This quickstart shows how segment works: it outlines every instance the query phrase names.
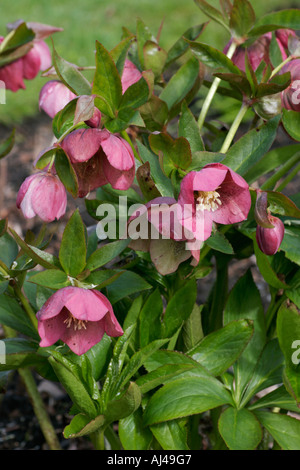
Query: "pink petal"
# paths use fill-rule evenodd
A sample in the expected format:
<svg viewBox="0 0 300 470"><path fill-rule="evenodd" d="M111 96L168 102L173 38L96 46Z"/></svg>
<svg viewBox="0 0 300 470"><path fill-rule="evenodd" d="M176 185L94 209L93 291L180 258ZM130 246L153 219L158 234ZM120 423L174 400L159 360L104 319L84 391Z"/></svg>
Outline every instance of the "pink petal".
<svg viewBox="0 0 300 470"><path fill-rule="evenodd" d="M129 144L123 139L115 135L111 134L101 142L101 146L103 150L106 155L110 165L117 169L122 170L131 170L135 163L134 156L133 152Z"/></svg>
<svg viewBox="0 0 300 470"><path fill-rule="evenodd" d="M65 107L67 103L76 98L76 95L69 90L63 83L57 80L50 80L43 86L40 92L39 99L39 108L41 109L53 119L57 113Z"/></svg>
<svg viewBox="0 0 300 470"><path fill-rule="evenodd" d="M96 322L89 322L85 324L86 328L76 329L76 330L71 326L65 329L61 339L65 343L66 343L73 352L78 355L82 355L83 354L96 344L100 342L105 332L104 327L104 321L100 321Z"/></svg>
<svg viewBox="0 0 300 470"><path fill-rule="evenodd" d="M132 184L134 180L135 174L135 164L128 170L122 170L118 169L114 166L111 165L107 158L105 153L102 159L102 166L103 172L107 180L112 186L114 189L121 190L125 190L129 189Z"/></svg>
<svg viewBox="0 0 300 470"><path fill-rule="evenodd" d="M218 188L225 178L228 170L224 165L216 164L212 164L206 166L196 174L193 181L193 191L213 191Z"/></svg>
<svg viewBox="0 0 300 470"><path fill-rule="evenodd" d="M102 320L108 311L110 304L104 301L102 296L98 296L96 291L79 288L74 288L72 296L68 297L65 303L65 307L70 311L73 316L79 320L89 321L94 322Z"/></svg>
<svg viewBox="0 0 300 470"><path fill-rule="evenodd" d="M32 208L36 215L46 222L50 222L63 216L66 210L67 201L67 197L65 188L58 178L55 176L47 173L36 186L32 192L31 197Z"/></svg>
<svg viewBox="0 0 300 470"><path fill-rule="evenodd" d="M22 57L23 63L23 77L28 80L34 79L40 71L41 61L40 55L38 50L34 45L24 57Z"/></svg>
<svg viewBox="0 0 300 470"><path fill-rule="evenodd" d="M5 83L5 88L14 92L18 91L20 89L25 89L26 87L24 83L23 76L23 63L22 59L17 59L17 60L7 65L0 68L0 80Z"/></svg>
<svg viewBox="0 0 300 470"><path fill-rule="evenodd" d="M140 72L134 64L128 59L126 59L125 62L123 70L121 79L122 85L122 90L123 94L124 94L128 87L139 81L142 76L141 72Z"/></svg>
<svg viewBox="0 0 300 470"><path fill-rule="evenodd" d="M69 286L71 287L66 287L61 289L57 291L47 300L43 306L37 313L37 317L38 321L44 321L54 317L58 315L64 307L67 300L77 291L78 287L73 287Z"/></svg>
<svg viewBox="0 0 300 470"><path fill-rule="evenodd" d="M64 138L61 144L61 146L66 153L69 157L72 163L85 162L92 158L96 153L99 149L103 139L107 135L107 131L103 131L99 129L95 128L89 128L87 129L78 129L73 131Z"/></svg>
<svg viewBox="0 0 300 470"><path fill-rule="evenodd" d="M40 345L41 347L45 347L50 346L56 343L60 338L61 340L66 328L66 324L63 322L68 318L69 314L67 310L63 309L58 315L47 319L43 321L38 321L38 332L41 338Z"/></svg>
<svg viewBox="0 0 300 470"><path fill-rule="evenodd" d="M38 51L40 58L40 71L44 71L51 67L52 63L52 59L50 50L48 46L45 41L39 40L41 41L35 41L34 44L34 48Z"/></svg>

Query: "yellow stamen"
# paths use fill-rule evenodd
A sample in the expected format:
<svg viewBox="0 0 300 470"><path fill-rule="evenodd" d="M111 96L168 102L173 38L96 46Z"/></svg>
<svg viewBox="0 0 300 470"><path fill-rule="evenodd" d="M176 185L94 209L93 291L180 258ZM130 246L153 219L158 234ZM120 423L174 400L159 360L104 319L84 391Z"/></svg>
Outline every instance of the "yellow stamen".
<svg viewBox="0 0 300 470"><path fill-rule="evenodd" d="M69 317L64 320L64 324L65 322L68 329L69 328L72 326L73 323L73 327L75 331L77 330L86 329L86 325L87 321L83 320L79 320L75 318L69 313Z"/></svg>
<svg viewBox="0 0 300 470"><path fill-rule="evenodd" d="M220 194L216 191L197 191L196 194L196 209L204 211L205 210L211 211L213 212L217 210L218 208L222 203L220 199Z"/></svg>

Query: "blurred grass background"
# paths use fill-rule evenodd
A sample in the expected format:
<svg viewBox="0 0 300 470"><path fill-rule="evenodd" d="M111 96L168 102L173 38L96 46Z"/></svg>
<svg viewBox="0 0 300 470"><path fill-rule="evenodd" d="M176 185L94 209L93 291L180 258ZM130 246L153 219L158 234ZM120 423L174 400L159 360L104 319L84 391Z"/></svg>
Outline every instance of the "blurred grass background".
<svg viewBox="0 0 300 470"><path fill-rule="evenodd" d="M67 60L81 66L94 65L94 59L95 39L99 40L107 49L111 49L120 41L122 33L122 25L135 32L137 16L141 18L156 35L162 21L164 22L159 44L168 50L187 28L208 20L192 0L60 0L1 0L1 34L6 35L6 24L20 19L39 22L61 27L64 31L53 35L55 47L58 53ZM6 99L6 105L0 105L0 122L5 125L20 124L24 119L36 116L38 112L38 98L40 89L47 79L42 77L38 77L34 80L26 82L26 90L19 90L16 94L7 90ZM285 0L283 5L282 0L251 0L258 18L264 14L277 9L295 8L299 7L298 0ZM200 40L216 47L222 48L229 39L229 35L222 27L211 21ZM208 3L219 8L219 0L213 0ZM220 105L222 100L214 104ZM48 45L52 43L47 39Z"/></svg>

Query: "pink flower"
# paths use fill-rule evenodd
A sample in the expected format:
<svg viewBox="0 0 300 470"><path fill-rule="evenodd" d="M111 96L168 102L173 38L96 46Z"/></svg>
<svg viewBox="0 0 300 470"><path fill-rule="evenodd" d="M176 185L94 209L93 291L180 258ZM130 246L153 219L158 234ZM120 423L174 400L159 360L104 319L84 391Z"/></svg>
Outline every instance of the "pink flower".
<svg viewBox="0 0 300 470"><path fill-rule="evenodd" d="M63 216L66 210L67 198L65 187L56 176L47 172L39 172L26 178L19 190L16 203L17 207L21 209L25 218L32 218L37 215L45 222L50 222Z"/></svg>
<svg viewBox="0 0 300 470"><path fill-rule="evenodd" d="M182 181L178 201L180 208L179 215L182 225L188 230L193 233L196 239L203 241L210 237L213 223L228 224L232 224L240 222L246 219L251 206L251 198L248 184L242 177L229 168L220 163L213 163L207 165L199 171L192 171L185 176Z"/></svg>
<svg viewBox="0 0 300 470"><path fill-rule="evenodd" d="M275 227L271 228L266 228L258 225L256 229L256 239L259 247L262 252L267 255L274 255L278 250L282 242L284 235L284 223L278 218L270 215L268 216L269 222Z"/></svg>
<svg viewBox="0 0 300 470"><path fill-rule="evenodd" d="M123 94L124 94L128 87L129 87L140 80L142 78L142 74L141 73L133 63L128 59L126 59L125 62L123 70L121 79L122 85L122 90Z"/></svg>
<svg viewBox="0 0 300 470"><path fill-rule="evenodd" d="M18 91L20 89L26 89L24 79L30 80L34 79L41 70L45 70L51 66L51 54L49 48L45 42L41 40L39 41L34 41L33 46L26 55L0 68L0 78L5 84L6 88L14 92ZM4 38L0 36L0 44Z"/></svg>
<svg viewBox="0 0 300 470"><path fill-rule="evenodd" d="M269 48L272 37L270 33L266 33L255 41L253 44L246 49L244 47L240 46L237 47L231 59L234 64L241 70L245 72L245 56L246 50L248 53L249 60L251 67L255 71L263 60L266 64L270 64L269 54ZM232 42L232 38L224 48L223 52L226 54Z"/></svg>
<svg viewBox="0 0 300 470"><path fill-rule="evenodd" d="M40 92L39 99L39 108L41 109L53 119L58 112L66 106L72 99L76 98L77 95L70 91L68 87L61 82L57 80L50 80L43 86Z"/></svg>
<svg viewBox="0 0 300 470"><path fill-rule="evenodd" d="M285 109L296 111L300 111L300 59L295 59L288 63L281 69L281 73L290 72L291 76L291 83L286 89L281 92L281 97L282 105Z"/></svg>
<svg viewBox="0 0 300 470"><path fill-rule="evenodd" d="M122 138L117 135L112 134L104 129L91 128L87 129L78 129L68 134L61 143L62 148L68 156L74 168L78 178L79 188L79 197L84 197L88 192L101 186L110 183L114 189L125 190L129 188L133 182L135 175L135 161L133 152L129 144Z"/></svg>
<svg viewBox="0 0 300 470"><path fill-rule="evenodd" d="M130 218L128 222L128 235L131 240L129 247L137 251L149 252L151 260L160 274L165 275L175 272L180 264L193 256L192 264L198 264L200 256L199 242L195 247L195 240L193 234L185 232L177 217L177 203L175 199L166 197L159 197L150 201L145 205L137 209Z"/></svg>
<svg viewBox="0 0 300 470"><path fill-rule="evenodd" d="M65 287L54 293L37 313L38 325L38 331L41 339L40 346L45 347L50 346L57 342L59 339L66 343L75 354L82 355L93 346L101 341L104 334L114 337L121 336L123 331L114 314L113 309L109 301L103 294L96 290L89 290L78 287Z"/></svg>

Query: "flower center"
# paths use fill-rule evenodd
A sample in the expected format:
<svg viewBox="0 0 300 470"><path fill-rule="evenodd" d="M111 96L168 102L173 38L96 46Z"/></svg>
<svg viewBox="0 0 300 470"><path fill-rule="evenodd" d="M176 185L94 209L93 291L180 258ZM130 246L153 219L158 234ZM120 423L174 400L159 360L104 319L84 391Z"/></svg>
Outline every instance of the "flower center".
<svg viewBox="0 0 300 470"><path fill-rule="evenodd" d="M210 211L215 212L218 208L222 203L220 199L220 194L216 191L196 191L196 210L200 210L202 211L206 210Z"/></svg>
<svg viewBox="0 0 300 470"><path fill-rule="evenodd" d="M77 330L86 329L86 325L87 321L83 320L78 320L78 319L74 317L69 313L69 316L64 320L64 324L65 322L68 329L69 328L73 325L73 327L75 331Z"/></svg>

